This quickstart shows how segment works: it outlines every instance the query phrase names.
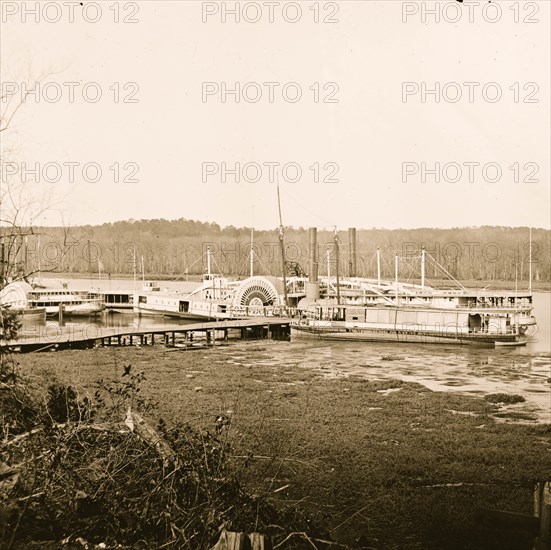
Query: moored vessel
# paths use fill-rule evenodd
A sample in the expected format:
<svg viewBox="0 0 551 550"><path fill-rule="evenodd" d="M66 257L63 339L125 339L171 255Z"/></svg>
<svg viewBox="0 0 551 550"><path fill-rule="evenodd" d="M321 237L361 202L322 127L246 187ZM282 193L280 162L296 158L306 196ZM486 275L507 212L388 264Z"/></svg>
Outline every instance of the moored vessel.
<svg viewBox="0 0 551 550"><path fill-rule="evenodd" d="M0 291L0 305L8 308L12 311L14 311L21 315L23 323L28 322L40 322L45 320L46 314L46 308L37 306L31 303L28 298L28 294L32 289L31 285L24 281L10 282Z"/></svg>
<svg viewBox="0 0 551 550"><path fill-rule="evenodd" d="M356 277L340 278L337 271L336 277L317 278L317 273L308 283L311 293L297 304L301 315L292 324L293 328L301 333L331 340L471 344L488 346L501 345L524 345L529 331L537 323L531 311L533 306L531 290L514 292L467 289L450 276L451 280L458 285L458 289L437 289L425 284L425 262L431 261L449 275L444 268L423 250L421 254L421 285L400 283L398 279L398 255L395 256L395 281L382 281L380 275L380 256L377 250L378 279L368 279Z"/></svg>
<svg viewBox="0 0 551 550"><path fill-rule="evenodd" d="M45 309L47 315L56 315L61 313L68 316L87 316L96 315L102 313L105 308L105 303L102 295L98 292L86 290L69 290L65 284L63 288L43 288L39 289L35 288L28 293L28 299L31 306Z"/></svg>

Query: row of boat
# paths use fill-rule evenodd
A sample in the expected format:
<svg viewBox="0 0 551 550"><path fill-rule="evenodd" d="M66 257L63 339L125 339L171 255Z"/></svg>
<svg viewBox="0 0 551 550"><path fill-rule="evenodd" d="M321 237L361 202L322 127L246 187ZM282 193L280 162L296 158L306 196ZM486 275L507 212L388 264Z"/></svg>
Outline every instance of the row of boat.
<svg viewBox="0 0 551 550"><path fill-rule="evenodd" d="M187 295L162 290L153 284L136 295L133 310L141 314L149 314L188 319L221 319L258 315L284 315L292 318L292 328L325 339L365 341L439 342L514 345L523 344L530 327L537 323L532 313L533 301L531 292L484 291L464 289L452 290L439 290L431 287L361 278L344 278L339 281L330 277L320 278L311 296L312 284L306 277L286 277L284 292L282 279L256 276L241 281L231 282L219 276L208 276L198 289Z"/></svg>
<svg viewBox="0 0 551 550"><path fill-rule="evenodd" d="M70 290L65 282L60 288L36 288L25 282L11 282L0 292L0 303L20 312L27 319L38 320L48 315L85 316L98 315L106 310L112 312L133 312L140 315L154 315L169 318L204 320L217 320L258 316L291 316L293 328L303 333L326 339L363 341L440 342L464 344L521 345L536 321L532 314L533 304L531 291L511 292L461 289L441 290L429 286L355 277L340 278L331 276L316 278L295 276L285 278L254 276L237 282L209 272L192 292L163 289L156 282L147 282L137 291Z"/></svg>

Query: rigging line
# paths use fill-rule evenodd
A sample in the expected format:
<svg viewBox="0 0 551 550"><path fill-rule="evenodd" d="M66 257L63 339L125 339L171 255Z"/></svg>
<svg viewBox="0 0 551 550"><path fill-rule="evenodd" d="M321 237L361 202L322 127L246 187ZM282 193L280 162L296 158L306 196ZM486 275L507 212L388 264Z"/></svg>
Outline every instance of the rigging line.
<svg viewBox="0 0 551 550"><path fill-rule="evenodd" d="M269 274L270 272L267 267L261 259L261 258L257 256L259 262L261 267L264 269L264 273Z"/></svg>
<svg viewBox="0 0 551 550"><path fill-rule="evenodd" d="M385 257L381 255L381 257L383 261L383 269L381 270L382 274L386 271L384 269L385 267L387 268L386 272L393 272L394 268L393 262L391 265L387 260L386 257Z"/></svg>
<svg viewBox="0 0 551 550"><path fill-rule="evenodd" d="M283 189L283 193L287 194L289 197L305 211L313 215L318 219L322 220L323 222L329 224L325 227L330 227L334 229L335 225L330 223L330 221L326 219L318 213L315 212L311 210L305 206L299 201L290 193L285 189Z"/></svg>
<svg viewBox="0 0 551 550"><path fill-rule="evenodd" d="M189 273L189 269L190 269L196 264L204 259L207 253L208 252L206 252L202 254L193 262L187 267L185 271L181 272L174 280L178 280L181 276L185 274L188 275Z"/></svg>
<svg viewBox="0 0 551 550"><path fill-rule="evenodd" d="M406 269L408 269L407 273L408 277L410 273L414 275L416 279L417 278L419 274L417 271L416 262L414 265L414 261L419 258L415 257L408 256L404 257L402 257L402 259L406 264ZM414 279L410 276L410 280Z"/></svg>
<svg viewBox="0 0 551 550"><path fill-rule="evenodd" d="M197 263L201 260L203 259L204 255L201 255L190 265L186 268L186 270L180 273L174 280L177 281L181 276L185 274L188 275L189 273L189 269L190 269Z"/></svg>
<svg viewBox="0 0 551 550"><path fill-rule="evenodd" d="M248 253L247 255L239 260L238 264L239 270L238 274L240 278L242 275L245 279L250 277L250 257ZM253 260L259 262L261 267L267 272L267 269L260 257L256 252L253 245L252 252L253 256ZM259 275L257 273L253 273L253 276ZM250 253L250 247L248 252Z"/></svg>
<svg viewBox="0 0 551 550"><path fill-rule="evenodd" d="M253 246L253 257L257 259L255 260L258 260L262 266L266 267L262 261L260 256L257 253Z"/></svg>
<svg viewBox="0 0 551 550"><path fill-rule="evenodd" d="M429 263L432 259L432 264L428 263L435 269L434 277L438 278L438 270L442 271L446 275L461 289L465 291L465 287L450 274L446 269L427 253L426 255L429 259ZM440 286L442 283L442 277L440 274ZM435 285L438 284L435 280L434 282ZM431 282L432 284L432 279Z"/></svg>
<svg viewBox="0 0 551 550"><path fill-rule="evenodd" d="M437 267L438 267L453 281L463 290L466 290L466 288L445 269L442 265L438 263L436 259L433 258L430 254L426 252L426 257L427 257L435 263Z"/></svg>
<svg viewBox="0 0 551 550"><path fill-rule="evenodd" d="M403 260L402 262L401 268L400 279L404 282L409 283L411 280L410 274L411 272L411 268L406 262L405 266Z"/></svg>
<svg viewBox="0 0 551 550"><path fill-rule="evenodd" d="M217 262L214 256L215 255L211 255L211 258L214 265L217 270L217 273L221 275L223 275L223 271L220 268L220 267Z"/></svg>
<svg viewBox="0 0 551 550"><path fill-rule="evenodd" d="M364 265L362 265L363 270L368 270L371 266L371 265L375 263L375 257L372 255L368 255L366 256L360 255L360 263Z"/></svg>

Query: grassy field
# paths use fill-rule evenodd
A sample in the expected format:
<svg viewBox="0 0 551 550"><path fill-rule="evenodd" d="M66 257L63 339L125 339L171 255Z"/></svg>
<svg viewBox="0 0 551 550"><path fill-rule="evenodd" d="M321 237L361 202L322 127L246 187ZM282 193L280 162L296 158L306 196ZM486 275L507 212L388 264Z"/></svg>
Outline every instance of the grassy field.
<svg viewBox="0 0 551 550"><path fill-rule="evenodd" d="M393 380L367 380L354 377L326 379L304 368L289 368L277 361L278 347L286 344L273 342L239 343L212 349L185 352L159 348L100 348L95 350L19 355L21 370L45 390L54 381L75 386L80 392L92 395L97 387L120 378L127 364L135 371L144 371L146 378L140 391L142 401L149 404L146 416L154 422L161 418L170 426L183 423L214 431L217 416L222 415L227 419L225 434L232 446L233 465L245 487L254 494L263 495L283 509L301 508L323 523L334 541L357 549L360 536L370 548L508 550L530 548L530 539L515 533L501 533L480 527L474 515L477 507L496 508L524 514L532 514L532 482L551 479L551 434L549 425L504 424L495 420L500 406L481 399L431 391L420 385ZM259 359L273 358L271 364L256 364Z"/></svg>

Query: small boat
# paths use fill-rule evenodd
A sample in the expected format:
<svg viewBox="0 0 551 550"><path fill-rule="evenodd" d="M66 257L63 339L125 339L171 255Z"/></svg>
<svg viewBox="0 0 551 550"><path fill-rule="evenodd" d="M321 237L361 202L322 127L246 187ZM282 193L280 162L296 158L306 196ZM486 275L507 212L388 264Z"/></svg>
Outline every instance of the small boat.
<svg viewBox="0 0 551 550"><path fill-rule="evenodd" d="M495 344L496 347L505 347L509 346L516 347L526 346L527 342L526 340L521 340L523 341L513 342L508 342L496 341Z"/></svg>
<svg viewBox="0 0 551 550"><path fill-rule="evenodd" d="M28 292L33 290L31 285L24 281L10 282L0 291L0 305L7 307L21 315L23 323L30 322L41 322L45 321L46 313L46 308L42 307L38 307L30 302L28 298Z"/></svg>
<svg viewBox="0 0 551 550"><path fill-rule="evenodd" d="M52 288L32 289L28 294L29 304L34 307L45 308L46 315L58 315L61 309L62 315L73 316L90 316L102 313L105 308L105 301L101 293L85 290L69 290L65 282L62 289L56 288Z"/></svg>

